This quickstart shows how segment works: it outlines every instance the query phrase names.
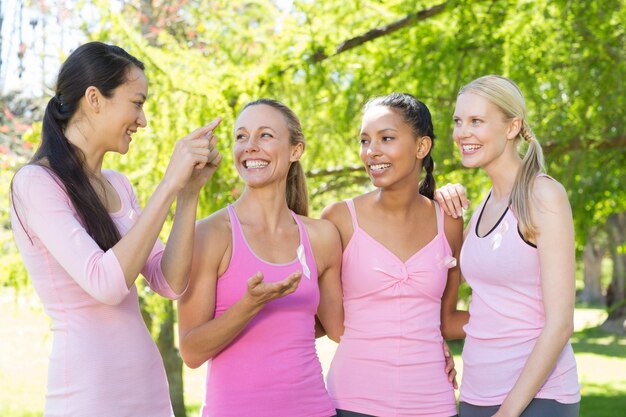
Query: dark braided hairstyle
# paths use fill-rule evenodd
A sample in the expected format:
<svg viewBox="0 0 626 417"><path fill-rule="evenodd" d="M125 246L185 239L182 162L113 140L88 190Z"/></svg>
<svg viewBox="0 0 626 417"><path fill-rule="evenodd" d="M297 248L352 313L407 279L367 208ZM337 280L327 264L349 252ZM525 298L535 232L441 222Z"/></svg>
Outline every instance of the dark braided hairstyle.
<svg viewBox="0 0 626 417"><path fill-rule="evenodd" d="M119 241L121 235L89 180L89 174L85 169L85 157L81 150L70 143L65 136L64 132L70 119L75 115L79 107L80 101L88 87L95 86L104 97L112 97L115 89L126 82L128 73L133 66L143 70L143 63L119 47L98 42L89 42L78 47L63 64L58 75L56 86L56 94L48 102L42 123L42 142L29 164L41 166L52 172L54 179L64 187L87 232L96 242L102 250L108 250ZM14 195L11 183L11 195Z"/></svg>
<svg viewBox="0 0 626 417"><path fill-rule="evenodd" d="M431 155L434 145L435 135L430 112L427 106L412 95L407 93L390 93L392 94L371 99L365 104L365 110L372 107L379 106L384 106L396 111L411 128L416 138L423 136L429 136L432 141L431 149L422 162L423 166L426 171L426 176L420 184L419 193L433 200L436 187L435 179L433 175L434 165L434 161Z"/></svg>

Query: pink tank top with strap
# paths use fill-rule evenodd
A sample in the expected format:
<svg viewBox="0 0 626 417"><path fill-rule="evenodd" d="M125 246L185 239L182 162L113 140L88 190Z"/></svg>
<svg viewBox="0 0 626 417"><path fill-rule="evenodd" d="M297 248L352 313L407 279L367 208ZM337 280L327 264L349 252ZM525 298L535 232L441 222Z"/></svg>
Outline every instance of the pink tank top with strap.
<svg viewBox="0 0 626 417"><path fill-rule="evenodd" d="M412 416L449 417L457 414L453 387L447 380L440 327L441 299L447 283L448 269L456 264L443 227L443 210L435 203L438 235L404 262L359 226L353 200L345 200L352 218L354 232L343 253L342 276L345 318L345 330L330 368L328 379L328 389L336 408L375 416Z"/></svg>
<svg viewBox="0 0 626 417"><path fill-rule="evenodd" d="M262 417L300 416L305 417L329 417L336 413L325 389L320 362L316 354L314 320L319 302L319 293L316 264L306 229L296 214L291 213L298 226L301 246L297 256L290 262L283 264L270 263L256 256L247 242L233 206L229 205L228 210L232 231L232 253L229 266L217 282L215 318L222 314L245 294L249 277L260 271L266 282L280 281L296 271L303 271L303 276L296 291L292 294L270 302L251 320L243 331L223 350L208 362L205 399L202 410L202 416L207 417L249 416Z"/></svg>
<svg viewBox="0 0 626 417"><path fill-rule="evenodd" d="M538 248L523 240L518 228L518 221L512 209L508 207L498 221L488 233L482 237L478 235L478 227L484 207L489 198L488 195L472 216L460 256L462 273L472 289L472 299L469 307L470 319L465 326L466 338L462 355L463 361L463 375L460 391L460 400L478 406L500 405L514 385L527 361L545 324L545 314L543 304ZM538 392L535 398L552 399L564 403L575 403L580 401L580 395L575 357L569 341L564 348L554 368Z"/></svg>

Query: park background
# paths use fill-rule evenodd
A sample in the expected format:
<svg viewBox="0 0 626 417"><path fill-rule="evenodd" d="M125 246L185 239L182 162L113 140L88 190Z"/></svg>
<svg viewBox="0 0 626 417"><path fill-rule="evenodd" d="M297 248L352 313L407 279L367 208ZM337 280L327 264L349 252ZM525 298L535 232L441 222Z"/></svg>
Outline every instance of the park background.
<svg viewBox="0 0 626 417"><path fill-rule="evenodd" d="M572 338L582 386L581 417L626 416L626 117L626 41L626 0L538 0L422 0L418 1L378 0L232 0L202 1L4 0L0 2L2 36L0 70L0 190L0 415L10 417L39 416L43 409L48 355L51 341L49 323L31 286L10 234L8 188L14 171L27 161L38 144L43 111L61 61L82 41L99 40L122 46L144 62L150 85L146 111L149 126L135 135L128 155L108 155L105 166L125 172L143 203L161 179L175 140L219 115L223 117L218 147L225 157L217 173L201 194L199 216L204 217L235 199L242 190L230 154L233 121L243 104L258 97L275 97L293 108L302 122L308 145L302 162L307 173L312 213L316 217L326 204L364 192L370 183L358 161L358 133L362 104L370 97L396 91L413 93L431 108L437 137L434 150L437 183L460 182L466 186L472 203L465 220L488 190L488 180L481 171L463 169L452 141L452 112L459 87L484 74L502 74L518 82L528 102L530 124L544 148L548 172L566 186L573 209L576 230L577 270L576 330ZM196 415L202 398L204 368L192 371L183 366L176 349L175 306L141 286L143 315L163 355L177 417ZM332 342L323 339L317 342L325 369L335 347ZM461 373L461 342L451 344ZM464 285L461 303L465 305L471 294ZM161 236L167 236L174 208Z"/></svg>

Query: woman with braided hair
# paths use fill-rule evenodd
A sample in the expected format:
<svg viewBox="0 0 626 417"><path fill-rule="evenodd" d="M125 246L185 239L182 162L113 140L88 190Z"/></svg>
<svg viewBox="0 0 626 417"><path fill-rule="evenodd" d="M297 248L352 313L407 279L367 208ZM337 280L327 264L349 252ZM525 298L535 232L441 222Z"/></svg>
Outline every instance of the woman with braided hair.
<svg viewBox="0 0 626 417"><path fill-rule="evenodd" d="M376 416L415 416L448 417L457 415L454 391L454 372L444 350L444 339L455 339L463 337L462 331L453 334L449 329L459 329L467 319L467 313L455 311L460 277L456 262L462 242L462 221L445 215L433 198L435 186L431 153L435 137L429 110L425 105L410 94L393 94L372 99L365 106L360 135L360 157L376 190L345 201L336 203L325 209L322 217L330 220L339 230L343 247L343 258L341 275L345 315L345 329L329 371L327 386L339 417ZM427 173L420 183L423 167Z"/></svg>
<svg viewBox="0 0 626 417"><path fill-rule="evenodd" d="M484 169L493 184L490 192L476 210L468 226L460 257L462 273L472 289L469 323L464 328L466 339L463 351L463 374L460 392L460 417L537 417L541 416L570 417L578 415L580 397L575 358L569 340L573 326L575 283L574 233L571 210L565 190L559 183L545 174L541 147L532 132L526 118L526 106L520 90L514 82L504 77L490 75L475 80L459 90L454 117L454 139L460 151L463 166ZM523 159L517 150L520 142L526 142L528 149Z"/></svg>
<svg viewBox="0 0 626 417"><path fill-rule="evenodd" d="M135 281L141 272L154 292L171 299L178 298L187 286L199 192L221 160L212 131L219 123L219 119L178 141L163 178L142 211L127 178L123 174L101 168L106 152L127 153L134 133L148 124L143 109L148 86L142 62L119 47L90 41L76 49L63 64L58 76L55 96L50 99L44 115L41 144L31 161L15 174L11 188L11 221L15 239L33 284L52 323L53 339L44 416L169 417L173 416L162 358L141 317ZM177 202L174 223L166 246L157 239L175 198Z"/></svg>

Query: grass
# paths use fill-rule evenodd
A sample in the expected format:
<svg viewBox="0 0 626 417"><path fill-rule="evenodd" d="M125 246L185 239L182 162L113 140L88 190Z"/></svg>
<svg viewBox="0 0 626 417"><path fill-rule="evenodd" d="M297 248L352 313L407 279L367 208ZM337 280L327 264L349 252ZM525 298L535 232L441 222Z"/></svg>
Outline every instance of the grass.
<svg viewBox="0 0 626 417"><path fill-rule="evenodd" d="M0 417L30 417L41 416L44 403L47 366L47 359L50 349L49 321L43 313L36 297L32 296L15 297L10 289L0 289ZM581 417L606 417L620 415L626 407L626 337L607 333L598 327L606 315L601 308L584 307L575 309L576 331L572 338L572 344L577 357L578 370L582 388ZM205 366L195 370L185 369L185 393L189 417L197 416L202 399L205 371ZM337 345L323 338L316 343L325 374ZM454 354L458 372L462 374L462 362L460 356L462 343L452 343L451 348Z"/></svg>

